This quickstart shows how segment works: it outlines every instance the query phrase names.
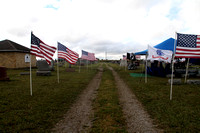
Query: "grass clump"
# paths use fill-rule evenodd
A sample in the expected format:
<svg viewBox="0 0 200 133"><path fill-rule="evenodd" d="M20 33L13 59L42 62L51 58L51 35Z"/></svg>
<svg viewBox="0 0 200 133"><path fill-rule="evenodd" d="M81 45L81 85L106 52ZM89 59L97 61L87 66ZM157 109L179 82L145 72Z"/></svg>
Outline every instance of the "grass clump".
<svg viewBox="0 0 200 133"><path fill-rule="evenodd" d="M105 68L104 69L104 70L101 83L99 88L98 91L97 99L95 100L94 107L94 112L95 110L94 116L93 127L92 127L90 132L100 133L105 132L105 133L110 132L114 133L117 132L127 132L125 126L125 119L123 118L122 109L119 104L118 95L117 89L115 85L115 81L111 71Z"/></svg>

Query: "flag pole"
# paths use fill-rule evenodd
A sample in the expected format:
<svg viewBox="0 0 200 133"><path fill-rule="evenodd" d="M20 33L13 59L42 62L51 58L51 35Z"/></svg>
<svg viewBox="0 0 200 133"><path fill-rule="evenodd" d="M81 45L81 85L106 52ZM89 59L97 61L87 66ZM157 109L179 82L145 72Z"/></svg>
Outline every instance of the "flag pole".
<svg viewBox="0 0 200 133"><path fill-rule="evenodd" d="M174 65L175 52L175 48L177 37L177 32L175 32L175 36L174 45L174 50L172 62L172 68L171 81L170 95L170 100L172 100L172 91L173 83L173 79Z"/></svg>
<svg viewBox="0 0 200 133"><path fill-rule="evenodd" d="M59 66L58 53L58 49L57 52L57 74L58 84L59 82Z"/></svg>
<svg viewBox="0 0 200 133"><path fill-rule="evenodd" d="M125 72L126 70L126 64L127 62L125 58L124 62L125 60L124 66L125 64Z"/></svg>
<svg viewBox="0 0 200 133"><path fill-rule="evenodd" d="M145 73L145 83L147 83L147 53L146 55L146 60Z"/></svg>
<svg viewBox="0 0 200 133"><path fill-rule="evenodd" d="M32 75L31 62L31 53L30 55L30 94L32 97Z"/></svg>
<svg viewBox="0 0 200 133"><path fill-rule="evenodd" d="M145 65L146 61L143 61L144 66L142 66L141 76L142 78L143 69L145 69Z"/></svg>
<svg viewBox="0 0 200 133"><path fill-rule="evenodd" d="M32 97L32 70L31 67L32 69L31 64L31 50L30 52L30 94ZM31 30L31 38L32 40L32 36L33 32Z"/></svg>
<svg viewBox="0 0 200 133"><path fill-rule="evenodd" d="M93 61L90 61L90 70L92 70L92 67Z"/></svg>
<svg viewBox="0 0 200 133"><path fill-rule="evenodd" d="M65 59L65 69L67 66L67 61Z"/></svg>
<svg viewBox="0 0 200 133"><path fill-rule="evenodd" d="M190 58L188 58L186 70L185 79L185 84L187 80L188 71L189 63Z"/></svg>
<svg viewBox="0 0 200 133"><path fill-rule="evenodd" d="M81 57L80 59L79 69L79 73L80 73L81 61Z"/></svg>
<svg viewBox="0 0 200 133"><path fill-rule="evenodd" d="M170 95L170 100L172 100L172 91L173 83L173 79L174 65L174 57L175 55L173 53L172 66L172 71L171 78L171 82Z"/></svg>
<svg viewBox="0 0 200 133"><path fill-rule="evenodd" d="M89 62L88 67L89 71L91 67L91 60L87 61Z"/></svg>
<svg viewBox="0 0 200 133"><path fill-rule="evenodd" d="M87 61L87 72L88 70L88 59Z"/></svg>

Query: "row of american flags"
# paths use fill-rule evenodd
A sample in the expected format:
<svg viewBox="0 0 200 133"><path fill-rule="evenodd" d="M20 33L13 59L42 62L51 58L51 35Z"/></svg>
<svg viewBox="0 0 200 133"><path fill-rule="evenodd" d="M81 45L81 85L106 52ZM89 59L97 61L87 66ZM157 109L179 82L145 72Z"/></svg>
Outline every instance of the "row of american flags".
<svg viewBox="0 0 200 133"><path fill-rule="evenodd" d="M48 62L46 63L51 64L51 60L53 59L53 56L57 49L58 54L58 58L60 58L64 59L71 64L75 64L77 61L79 57L79 54L74 51L71 50L64 45L58 42L57 48L52 46L50 46L46 44L41 40L37 37L31 32L31 46L30 53L36 56L37 57L43 58ZM96 60L95 55L94 53L90 53L86 51L82 50L82 54L81 59L89 60L90 61L94 61Z"/></svg>
<svg viewBox="0 0 200 133"><path fill-rule="evenodd" d="M32 33L31 34L31 48L30 53L37 56L38 57L43 58L48 62L46 63L51 64L51 61L56 50L57 49L58 51L58 58L62 58L64 59L71 64L75 64L77 61L79 57L79 54L71 50L62 44L58 42L58 46L57 48L52 46L47 45ZM177 33L177 41L175 49L175 58L200 58L200 35L196 35L186 34ZM96 60L95 55L94 53L90 53L86 51L82 50L82 54L81 59L90 60L90 61L94 61ZM123 59L125 58L124 56Z"/></svg>

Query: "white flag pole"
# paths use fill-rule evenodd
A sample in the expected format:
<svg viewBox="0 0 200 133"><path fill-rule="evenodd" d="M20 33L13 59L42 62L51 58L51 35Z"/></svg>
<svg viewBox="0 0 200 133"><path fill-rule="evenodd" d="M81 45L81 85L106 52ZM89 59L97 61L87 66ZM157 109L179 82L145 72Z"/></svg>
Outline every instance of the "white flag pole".
<svg viewBox="0 0 200 133"><path fill-rule="evenodd" d="M125 67L125 72L126 70L126 66L127 62L125 58L124 62L125 61L124 65Z"/></svg>
<svg viewBox="0 0 200 133"><path fill-rule="evenodd" d="M32 97L32 75L31 62L31 53L30 55L30 94Z"/></svg>
<svg viewBox="0 0 200 133"><path fill-rule="evenodd" d="M141 77L142 77L143 69L145 70L145 65L146 61L143 60L143 64L141 73Z"/></svg>
<svg viewBox="0 0 200 133"><path fill-rule="evenodd" d="M90 61L90 70L92 70L92 67L93 61Z"/></svg>
<svg viewBox="0 0 200 133"><path fill-rule="evenodd" d="M90 59L89 64L89 70L91 70L92 61Z"/></svg>
<svg viewBox="0 0 200 133"><path fill-rule="evenodd" d="M88 70L88 59L87 61L87 72Z"/></svg>
<svg viewBox="0 0 200 133"><path fill-rule="evenodd" d="M31 67L32 69L31 64L31 53L30 55L30 94L32 97L32 70ZM31 38L33 33L31 30ZM31 52L31 51L30 50L30 52Z"/></svg>
<svg viewBox="0 0 200 133"><path fill-rule="evenodd" d="M59 66L58 53L58 49L57 52L57 74L58 84L59 82Z"/></svg>
<svg viewBox="0 0 200 133"><path fill-rule="evenodd" d="M80 59L79 69L79 73L80 73L81 61L81 57Z"/></svg>
<svg viewBox="0 0 200 133"><path fill-rule="evenodd" d="M65 69L67 66L67 61L65 59Z"/></svg>
<svg viewBox="0 0 200 133"><path fill-rule="evenodd" d="M185 80L185 84L187 80L188 71L189 63L190 58L188 58L186 69Z"/></svg>
<svg viewBox="0 0 200 133"><path fill-rule="evenodd" d="M174 45L174 49L172 61L172 68L171 81L170 95L170 100L172 100L172 91L173 83L173 79L174 65L175 51L176 42L177 38L177 32L175 32L175 36Z"/></svg>
<svg viewBox="0 0 200 133"><path fill-rule="evenodd" d="M170 95L170 100L172 100L172 91L173 83L173 79L174 65L174 57L175 55L173 53L172 64L172 71L171 78L171 82Z"/></svg>
<svg viewBox="0 0 200 133"><path fill-rule="evenodd" d="M147 83L147 53L146 55L146 59L145 72L145 83Z"/></svg>

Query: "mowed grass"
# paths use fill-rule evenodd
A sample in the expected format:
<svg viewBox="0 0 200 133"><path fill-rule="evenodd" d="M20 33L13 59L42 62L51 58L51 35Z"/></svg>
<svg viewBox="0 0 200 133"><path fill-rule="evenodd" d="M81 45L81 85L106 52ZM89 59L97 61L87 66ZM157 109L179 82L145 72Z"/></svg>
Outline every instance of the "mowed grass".
<svg viewBox="0 0 200 133"><path fill-rule="evenodd" d="M125 81L145 107L145 108L154 120L155 124L156 124L162 129L164 129L164 132L182 132L189 133L200 132L200 89L199 85L190 85L186 84L178 85L173 85L173 98L170 102L170 86L168 83L168 78L154 77L148 77L148 81L145 85L145 81L144 77L139 77L135 78L130 76L129 73L134 73L134 72L138 73L142 71L141 69L133 70L125 70L124 68L120 68L118 65L110 64L120 74L121 78ZM181 80L184 81L184 79Z"/></svg>
<svg viewBox="0 0 200 133"><path fill-rule="evenodd" d="M100 86L98 90L97 98L94 103L94 118L93 125L90 132L95 133L108 133L127 132L125 126L125 119L123 118L122 109L119 104L117 88L116 89L114 78L111 71L109 70L104 66L104 70Z"/></svg>
<svg viewBox="0 0 200 133"><path fill-rule="evenodd" d="M7 70L7 74L11 80L6 82L1 81L0 84L0 133L7 132L50 132L50 129L62 118L64 113L70 108L71 104L75 101L77 97L86 87L90 81L96 73L96 69L97 65L92 65L92 68L90 65L88 71L86 67L81 67L81 72L79 73L78 67L72 66L77 71L73 72L66 72L66 67L60 67L60 82L58 85L57 78L57 72L55 71L52 72L52 76L36 76L36 69L32 69L33 94L34 95L30 96L30 85L29 75L24 75L22 76L19 74L25 70Z"/></svg>

